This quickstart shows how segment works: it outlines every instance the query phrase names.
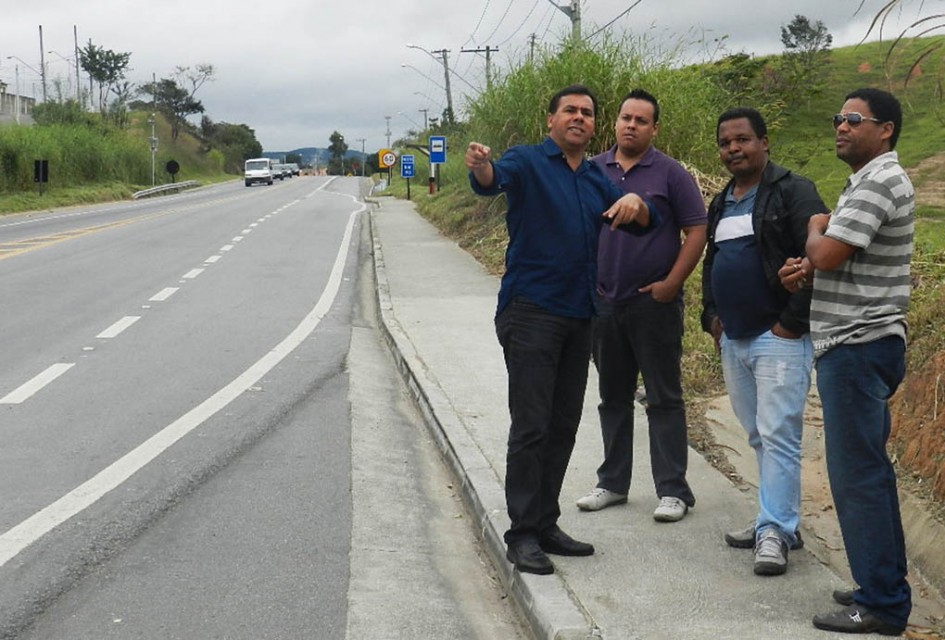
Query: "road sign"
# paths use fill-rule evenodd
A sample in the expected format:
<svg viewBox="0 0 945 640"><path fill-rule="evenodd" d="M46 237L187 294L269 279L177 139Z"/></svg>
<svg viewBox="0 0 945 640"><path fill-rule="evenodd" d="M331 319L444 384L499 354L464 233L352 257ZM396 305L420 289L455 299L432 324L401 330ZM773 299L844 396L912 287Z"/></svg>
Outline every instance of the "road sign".
<svg viewBox="0 0 945 640"><path fill-rule="evenodd" d="M380 169L387 169L396 164L397 158L396 153L388 149L382 149L378 151L378 164Z"/></svg>
<svg viewBox="0 0 945 640"><path fill-rule="evenodd" d="M445 136L429 136L429 156L431 164L446 164L446 150L447 148Z"/></svg>
<svg viewBox="0 0 945 640"><path fill-rule="evenodd" d="M401 178L414 178L415 172L414 155L406 154L401 156Z"/></svg>

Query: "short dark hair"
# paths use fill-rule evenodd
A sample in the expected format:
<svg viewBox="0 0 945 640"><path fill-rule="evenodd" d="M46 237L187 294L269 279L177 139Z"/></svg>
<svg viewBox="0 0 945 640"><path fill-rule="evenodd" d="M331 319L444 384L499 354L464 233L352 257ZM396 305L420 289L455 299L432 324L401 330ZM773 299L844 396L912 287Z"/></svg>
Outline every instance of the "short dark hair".
<svg viewBox="0 0 945 640"><path fill-rule="evenodd" d="M633 99L646 101L651 103L653 107L654 117L653 116L654 123L659 123L660 109L657 99L650 93L642 89L637 88L632 90L623 97L618 108L618 113L619 110L627 100Z"/></svg>
<svg viewBox="0 0 945 640"><path fill-rule="evenodd" d="M874 116L883 122L890 122L895 126L890 140L890 150L895 149L902 127L902 111L900 103L891 93L877 88L861 88L851 92L845 97L845 101L853 99L860 99L867 103Z"/></svg>
<svg viewBox="0 0 945 640"><path fill-rule="evenodd" d="M748 119L754 132L758 138L764 138L767 134L767 126L763 117L756 109L749 107L736 107L725 111L718 118L716 130L716 139L717 141L721 124L727 121L737 119L744 118Z"/></svg>
<svg viewBox="0 0 945 640"><path fill-rule="evenodd" d="M574 84L560 90L551 98L548 109L549 114L556 113L561 99L566 96L571 95L586 95L591 99L593 106L595 118L597 110L597 100L594 94L587 86L580 84Z"/></svg>

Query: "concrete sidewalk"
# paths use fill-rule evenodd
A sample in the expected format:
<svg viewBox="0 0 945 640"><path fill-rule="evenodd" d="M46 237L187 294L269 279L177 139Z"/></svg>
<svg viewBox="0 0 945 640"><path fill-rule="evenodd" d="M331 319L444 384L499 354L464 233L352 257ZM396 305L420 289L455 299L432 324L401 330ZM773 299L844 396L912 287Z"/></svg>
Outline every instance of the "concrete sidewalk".
<svg viewBox="0 0 945 640"><path fill-rule="evenodd" d="M560 526L576 538L594 543L597 554L586 559L552 556L557 572L550 576L519 574L506 560L502 534L508 527L503 488L508 417L506 373L492 323L499 280L417 214L411 202L381 197L371 219L382 330L406 383L461 483L463 493L500 575L522 608L538 638L677 639L818 639L846 637L817 630L811 624L812 615L833 609L831 590L850 586L806 550L792 552L786 575L769 579L752 574L752 552L727 548L722 538L723 532L745 526L756 514L754 493L741 491L693 450L689 457L689 480L698 502L682 522L669 524L655 522L651 515L657 503L650 472L646 428L636 428L634 474L629 503L594 513L579 512L573 502L594 486L602 452L596 407L596 376L592 367L583 419L562 493ZM636 424L645 425L646 415L639 409Z"/></svg>

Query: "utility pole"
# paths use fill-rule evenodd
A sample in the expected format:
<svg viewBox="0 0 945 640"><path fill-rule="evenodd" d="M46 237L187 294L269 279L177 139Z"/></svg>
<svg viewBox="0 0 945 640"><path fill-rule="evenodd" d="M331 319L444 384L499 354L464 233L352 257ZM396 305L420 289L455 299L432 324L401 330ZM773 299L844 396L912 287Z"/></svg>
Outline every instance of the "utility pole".
<svg viewBox="0 0 945 640"><path fill-rule="evenodd" d="M366 165L365 158L366 160L365 151L365 146L366 138L359 138L355 140L361 143L361 148L362 154L361 163L362 177L366 176L365 175L365 163Z"/></svg>
<svg viewBox="0 0 945 640"><path fill-rule="evenodd" d="M448 115L450 123L455 122L450 80L450 74L448 62L448 56L449 50L443 49L432 51L433 53L441 56L444 69L445 85L445 89L447 100L447 105Z"/></svg>
<svg viewBox="0 0 945 640"><path fill-rule="evenodd" d="M427 108L421 108L423 109L418 109L418 112L420 112L424 114L424 131L428 130L428 120L427 116L429 109Z"/></svg>
<svg viewBox="0 0 945 640"><path fill-rule="evenodd" d="M40 56L40 66L43 97L43 103L47 102L47 94L46 71L44 58L45 52L43 45L43 38L42 25L39 25Z"/></svg>
<svg viewBox="0 0 945 640"><path fill-rule="evenodd" d="M484 48L470 49L461 49L461 53L485 53L486 65L486 76L487 90L491 90L492 86L491 63L490 52L497 52L499 51L498 47L493 48L488 45Z"/></svg>
<svg viewBox="0 0 945 640"><path fill-rule="evenodd" d="M535 48L536 46L537 34L533 33L529 35L529 46L530 44L529 53L529 64L532 64L533 62Z"/></svg>
<svg viewBox="0 0 945 640"><path fill-rule="evenodd" d="M553 0L549 0L550 3L568 16L572 24L572 39L575 44L581 41L581 12L579 0L572 0L569 5L558 5Z"/></svg>
<svg viewBox="0 0 945 640"><path fill-rule="evenodd" d="M388 115L385 116L386 122L386 137L387 141L386 148L389 149L390 147L390 138L391 134L390 127L390 121L392 116Z"/></svg>
<svg viewBox="0 0 945 640"><path fill-rule="evenodd" d="M80 66L80 59L77 35L77 26L74 24L74 47L75 65L76 87L76 99L78 105L82 106L79 68Z"/></svg>

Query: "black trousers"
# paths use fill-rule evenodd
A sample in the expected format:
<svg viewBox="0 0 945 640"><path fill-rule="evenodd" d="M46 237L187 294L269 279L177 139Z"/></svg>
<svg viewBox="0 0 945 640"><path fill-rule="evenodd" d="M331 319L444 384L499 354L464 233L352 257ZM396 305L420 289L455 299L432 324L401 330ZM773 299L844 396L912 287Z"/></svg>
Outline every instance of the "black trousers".
<svg viewBox="0 0 945 640"><path fill-rule="evenodd" d="M503 350L508 376L508 391L511 422L507 450L505 493L511 525L504 537L509 545L528 538L537 538L555 526L560 515L559 497L583 409L591 347L591 321L554 315L524 299L516 298L496 317L496 333Z"/></svg>
<svg viewBox="0 0 945 640"><path fill-rule="evenodd" d="M598 487L626 495L630 487L633 462L634 401L638 380L642 372L646 393L651 468L657 497L674 496L693 507L695 499L686 479L688 458L687 423L681 383L680 361L682 353L683 311L681 302L660 303L649 295L641 295L622 305L600 304L600 316L594 320L594 360L598 371L600 399L599 412L604 448L604 460L598 470Z"/></svg>

